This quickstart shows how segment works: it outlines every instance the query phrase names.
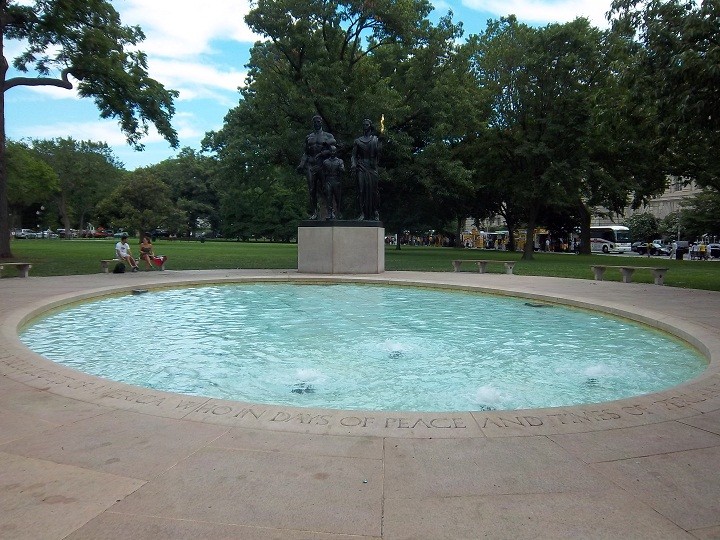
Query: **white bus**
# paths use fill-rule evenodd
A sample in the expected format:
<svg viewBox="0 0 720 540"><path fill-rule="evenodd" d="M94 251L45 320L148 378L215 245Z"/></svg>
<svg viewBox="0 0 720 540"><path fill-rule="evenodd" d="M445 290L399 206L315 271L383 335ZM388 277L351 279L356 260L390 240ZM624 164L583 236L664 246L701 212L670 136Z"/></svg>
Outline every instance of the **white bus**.
<svg viewBox="0 0 720 540"><path fill-rule="evenodd" d="M609 225L607 226L594 226L590 228L591 232L591 251L596 252L609 253L613 252L620 253L624 253L631 252L631 245L630 232L628 227L619 225Z"/></svg>

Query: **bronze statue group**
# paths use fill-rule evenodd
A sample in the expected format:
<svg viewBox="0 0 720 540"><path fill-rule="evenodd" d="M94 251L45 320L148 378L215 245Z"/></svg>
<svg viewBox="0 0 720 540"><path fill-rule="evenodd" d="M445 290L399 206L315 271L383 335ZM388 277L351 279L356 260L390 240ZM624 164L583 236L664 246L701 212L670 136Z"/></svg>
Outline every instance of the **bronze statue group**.
<svg viewBox="0 0 720 540"><path fill-rule="evenodd" d="M314 220L320 219L318 197L323 194L326 204L326 220L338 219L342 192L342 181L345 171L344 161L337 156L337 143L333 135L323 130L322 117L313 116L313 131L306 136L304 150L300 163L297 168L298 172L306 174L309 194L310 215L309 219ZM357 183L360 214L357 220L379 221L379 182L378 163L380 151L380 142L369 119L364 119L363 124L363 134L354 140L351 159L351 172Z"/></svg>

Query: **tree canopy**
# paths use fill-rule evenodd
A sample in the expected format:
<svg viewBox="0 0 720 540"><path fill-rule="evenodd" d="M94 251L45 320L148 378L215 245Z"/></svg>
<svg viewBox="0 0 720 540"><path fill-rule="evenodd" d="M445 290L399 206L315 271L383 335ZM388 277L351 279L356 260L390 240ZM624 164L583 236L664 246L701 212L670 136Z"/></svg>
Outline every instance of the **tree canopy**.
<svg viewBox="0 0 720 540"><path fill-rule="evenodd" d="M313 115L318 114L339 143L338 156L348 161L353 139L361 133L362 119L371 118L382 140L381 215L388 226L398 228L418 214L411 209L434 197L437 210L450 210L446 199L462 197L461 185L468 182L460 164L454 164L449 154L453 137L475 117L473 104L474 90L463 77L465 72L456 60L457 40L461 35L461 28L445 16L434 26L427 18L431 6L424 0L370 2L285 0L255 2L246 20L253 30L267 38L252 48L247 80L239 105L228 114L222 129L206 138L206 145L218 153L220 181L227 196L223 205L226 223L234 223L239 235L260 234L264 227L257 215L257 201L277 210L266 214L265 225L274 215L294 229L304 210L304 180L294 172ZM354 186L350 185L345 197L344 216L357 214ZM240 232L240 222L247 228Z"/></svg>
<svg viewBox="0 0 720 540"><path fill-rule="evenodd" d="M631 239L638 241L644 241L648 242L659 237L659 221L655 216L647 212L643 212L641 213L636 213L625 220L625 224L630 229Z"/></svg>
<svg viewBox="0 0 720 540"><path fill-rule="evenodd" d="M33 149L22 143L12 141L8 143L6 152L8 181L10 189L9 206L19 211L33 204L49 204L54 196L60 189L57 172L39 156Z"/></svg>
<svg viewBox="0 0 720 540"><path fill-rule="evenodd" d="M592 210L602 205L608 212L621 212L629 202L636 206L664 189L666 170L661 166L656 105L633 91L627 73L637 69L637 44L624 33L598 30L583 19L537 28L522 24L513 17L488 22L487 30L461 44L462 28L448 15L432 25L425 1L345 2L255 1L246 22L267 40L256 43L251 52L247 83L237 107L229 113L221 130L206 137L206 147L217 152L219 181L223 192L223 219L238 236L260 234L290 221L291 230L302 215L304 184L293 172L312 116L318 113L339 142L339 157L346 159L363 117L382 125L381 217L388 230L456 228L457 237L466 216L484 217L500 211L511 229L525 223L528 237L542 221L579 222L588 236ZM352 215L354 186L350 185L344 211ZM526 243L525 257L532 257L532 241ZM276 200L276 196L293 198L292 202Z"/></svg>
<svg viewBox="0 0 720 540"><path fill-rule="evenodd" d="M51 203L63 224L66 234L69 235L74 222L81 230L94 214L96 205L116 187L121 180L123 171L121 166L108 146L104 143L97 143L90 141L76 141L70 137L50 140L32 140L33 151L56 173L58 181L58 189Z"/></svg>
<svg viewBox="0 0 720 540"><path fill-rule="evenodd" d="M692 240L710 237L711 240L717 240L720 235L720 194L712 188L703 193L697 195L684 203L679 213L677 227L682 233L683 238Z"/></svg>
<svg viewBox="0 0 720 540"><path fill-rule="evenodd" d="M613 0L611 14L614 31L635 44L636 66L624 74L643 101L657 105L658 145L657 159L661 159L667 174L694 179L699 185L720 190L720 162L715 158L720 144L720 4L717 0L688 1L684 0Z"/></svg>
<svg viewBox="0 0 720 540"><path fill-rule="evenodd" d="M466 217L486 218L501 213L511 231L526 227L525 258L532 257L534 228L542 225L565 237L581 226L583 250L588 251L591 213L619 214L629 205L636 209L665 189L668 174L681 175L711 189L719 186L720 170L714 156L718 143L718 79L720 20L717 1L614 0L611 10L612 30L596 29L585 19L535 28L511 16L488 22L486 30L461 42L463 30L450 13L431 22L428 0L254 0L245 22L263 38L251 48L247 79L237 106L229 111L220 130L207 134L202 147L216 152L212 159L186 148L177 157L127 175L122 182L96 180L82 159L68 166L48 159L70 141L34 141L36 148L12 147L19 164L9 181L25 178L31 185L14 196L23 198L52 177L32 168L30 149L44 155L56 175L58 202L80 185L63 214L81 220L94 208L113 222L142 230L161 227L192 234L198 226L220 230L226 237L291 240L305 212L307 186L296 170L313 115L319 115L338 143L338 155L348 163L353 140L361 133L363 118L372 119L383 146L380 164L381 218L389 232L453 231L458 240ZM145 55L136 50L143 37L140 28L123 26L108 0L37 0L33 2L0 0L4 39L24 40L26 47L12 62L15 71L34 71L36 76L4 78L4 91L19 85L77 86L79 95L94 98L102 117L116 117L130 144L139 147L151 123L173 145L178 140L170 125L175 94L147 76ZM341 211L343 219L357 216L356 187L348 176ZM7 224L7 174L0 174L0 235ZM134 191L147 194L143 181L162 198L158 206L135 196ZM714 209L713 201L698 200L698 209ZM96 200L119 186L100 206Z"/></svg>
<svg viewBox="0 0 720 540"><path fill-rule="evenodd" d="M165 160L158 164L137 170L132 173L147 172L169 187L169 196L174 207L186 217L182 223L176 223L177 214L156 216L156 222L151 228L167 228L176 233L187 235L194 235L199 223L205 223L216 232L220 227L220 216L218 210L218 195L215 185L214 176L215 160L209 157L201 155L190 148L183 148L176 157Z"/></svg>
<svg viewBox="0 0 720 540"><path fill-rule="evenodd" d="M122 25L119 15L109 0L36 0L30 4L11 0L0 0L0 25L2 29L0 48L2 55L2 93L0 97L0 219L0 257L11 257L5 148L4 109L4 93L16 86L54 86L71 90L76 84L79 96L93 99L103 118L116 118L130 145L142 150L142 140L152 124L173 147L178 145L177 135L171 124L177 92L168 89L147 75L147 56L136 47L145 38L140 27ZM14 40L23 44L23 51L12 60L12 67L22 74L32 71L36 75L7 77L10 63L5 56L5 40Z"/></svg>
<svg viewBox="0 0 720 540"><path fill-rule="evenodd" d="M97 206L97 212L105 223L114 229L120 229L133 233L137 231L140 235L149 233L159 225L166 225L179 228L188 221L186 213L176 207L171 198L171 188L148 169L141 169L131 173L104 199Z"/></svg>
<svg viewBox="0 0 720 540"><path fill-rule="evenodd" d="M527 224L523 259L532 259L534 229L542 222L542 208L582 205L587 195L587 182L591 168L591 149L593 145L593 111L604 83L603 74L604 63L603 34L582 18L566 24L552 24L542 28L534 28L520 23L513 17L489 22L486 32L474 38L476 50L473 64L479 85L489 89L493 102L487 129L478 140L482 154L477 163L478 168L490 173L493 190L501 195L509 215Z"/></svg>

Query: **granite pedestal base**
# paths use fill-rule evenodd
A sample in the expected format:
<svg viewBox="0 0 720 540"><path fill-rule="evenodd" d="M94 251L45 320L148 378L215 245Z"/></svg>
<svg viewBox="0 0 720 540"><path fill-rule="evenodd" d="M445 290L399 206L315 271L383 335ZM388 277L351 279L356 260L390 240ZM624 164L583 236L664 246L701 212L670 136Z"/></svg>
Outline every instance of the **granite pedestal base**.
<svg viewBox="0 0 720 540"><path fill-rule="evenodd" d="M385 268L384 228L381 221L335 221L302 221L298 228L298 271L304 273L341 274L375 274L384 272Z"/></svg>

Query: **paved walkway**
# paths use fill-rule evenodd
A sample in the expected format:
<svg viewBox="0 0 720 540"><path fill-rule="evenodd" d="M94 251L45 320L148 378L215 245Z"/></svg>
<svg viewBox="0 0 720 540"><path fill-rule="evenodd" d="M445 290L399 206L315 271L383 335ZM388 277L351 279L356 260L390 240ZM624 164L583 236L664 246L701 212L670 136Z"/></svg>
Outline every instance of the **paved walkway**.
<svg viewBox="0 0 720 540"><path fill-rule="evenodd" d="M472 288L603 309L672 331L697 345L712 361L703 376L666 392L597 405L538 410L429 414L297 409L182 396L133 387L88 376L49 362L28 350L17 340L17 329L32 316L74 298L101 295L117 289L242 280L333 279L287 271L228 270L111 274L0 279L0 539L199 538L278 539L439 538L720 538L720 294L651 285L460 272L434 273L395 272L337 279L414 283Z"/></svg>

